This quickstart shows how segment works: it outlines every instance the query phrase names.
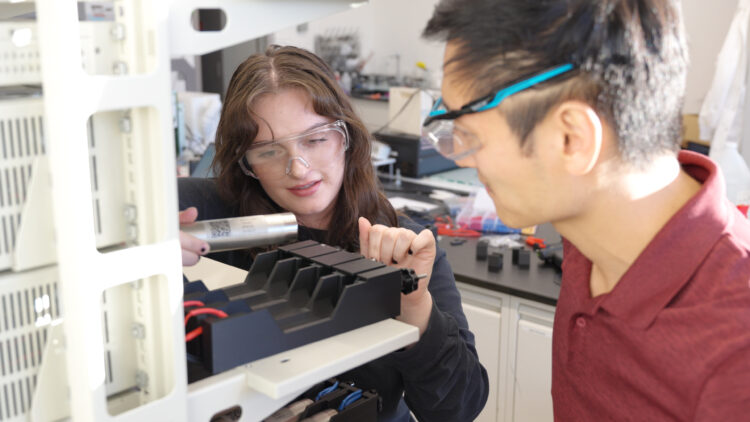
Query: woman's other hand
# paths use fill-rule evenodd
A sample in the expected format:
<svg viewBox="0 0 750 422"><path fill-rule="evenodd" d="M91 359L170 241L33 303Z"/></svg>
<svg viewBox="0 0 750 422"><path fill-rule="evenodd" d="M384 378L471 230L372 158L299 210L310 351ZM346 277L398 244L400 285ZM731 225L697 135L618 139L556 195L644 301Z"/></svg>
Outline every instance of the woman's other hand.
<svg viewBox="0 0 750 422"><path fill-rule="evenodd" d="M197 263L201 255L205 255L209 250L209 245L205 242L190 234L180 231L179 234L179 238L181 246L182 258L182 262L183 266L191 266ZM196 207L190 207L179 212L179 223L180 225L192 223L196 221L198 214Z"/></svg>
<svg viewBox="0 0 750 422"><path fill-rule="evenodd" d="M364 217L359 217L360 253L367 258L371 258L387 265L402 268L411 268L419 275L425 275L419 282L419 286L417 290L407 295L402 294L401 301L401 314L397 319L418 327L421 334L426 330L432 307L432 298L427 288L429 283L436 254L436 241L431 231L425 229L418 234L406 228L387 227L379 224L373 225Z"/></svg>

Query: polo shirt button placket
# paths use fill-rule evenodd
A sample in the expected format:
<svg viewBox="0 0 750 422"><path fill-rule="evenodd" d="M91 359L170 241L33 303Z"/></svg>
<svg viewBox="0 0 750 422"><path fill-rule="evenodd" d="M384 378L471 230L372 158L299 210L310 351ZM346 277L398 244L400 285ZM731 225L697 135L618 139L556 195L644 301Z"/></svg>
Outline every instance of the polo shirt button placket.
<svg viewBox="0 0 750 422"><path fill-rule="evenodd" d="M585 318L582 316L580 316L576 318L576 325L581 328L585 328L587 323Z"/></svg>

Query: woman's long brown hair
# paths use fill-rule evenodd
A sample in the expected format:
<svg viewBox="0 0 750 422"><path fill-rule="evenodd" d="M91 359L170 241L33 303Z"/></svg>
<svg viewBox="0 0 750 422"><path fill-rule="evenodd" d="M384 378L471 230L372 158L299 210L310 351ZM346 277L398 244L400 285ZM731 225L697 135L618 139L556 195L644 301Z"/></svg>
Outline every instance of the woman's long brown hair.
<svg viewBox="0 0 750 422"><path fill-rule="evenodd" d="M397 215L379 187L371 160L370 134L354 111L348 98L335 79L333 72L323 60L306 50L289 46L282 47L271 45L264 54L251 55L236 69L229 84L216 134L216 154L213 164L220 196L240 215L253 215L281 212L285 211L267 195L257 180L243 173L238 162L257 135L259 126L252 109L254 102L263 94L274 93L290 88L301 88L312 98L313 109L318 115L346 122L350 140L349 147L346 152L343 183L338 195L327 233L326 243L354 251L359 249L358 217L363 216L372 222L394 227L398 225Z"/></svg>

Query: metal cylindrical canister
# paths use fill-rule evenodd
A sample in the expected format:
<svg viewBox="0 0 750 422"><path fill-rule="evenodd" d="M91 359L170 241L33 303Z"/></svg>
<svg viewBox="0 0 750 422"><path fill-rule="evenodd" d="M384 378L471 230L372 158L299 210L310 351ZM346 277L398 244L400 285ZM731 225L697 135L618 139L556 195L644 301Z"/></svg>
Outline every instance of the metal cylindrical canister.
<svg viewBox="0 0 750 422"><path fill-rule="evenodd" d="M196 237L208 243L211 252L215 252L240 249L284 243L297 239L298 229L296 218L292 213L273 214L250 216L212 220L206 220L180 226L180 230Z"/></svg>

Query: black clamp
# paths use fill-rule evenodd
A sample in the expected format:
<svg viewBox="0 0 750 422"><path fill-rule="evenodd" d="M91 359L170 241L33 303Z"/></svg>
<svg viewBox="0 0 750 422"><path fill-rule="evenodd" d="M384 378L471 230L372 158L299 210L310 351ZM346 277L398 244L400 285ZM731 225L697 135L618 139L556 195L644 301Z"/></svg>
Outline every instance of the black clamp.
<svg viewBox="0 0 750 422"><path fill-rule="evenodd" d="M563 251L563 247L562 242L558 244L550 245L543 249L538 250L537 253L538 257L543 261L545 265L552 267L558 272L562 271Z"/></svg>
<svg viewBox="0 0 750 422"><path fill-rule="evenodd" d="M413 269L401 269L402 286L401 293L408 294L418 289L419 284L419 280L426 277L426 275L417 275Z"/></svg>

